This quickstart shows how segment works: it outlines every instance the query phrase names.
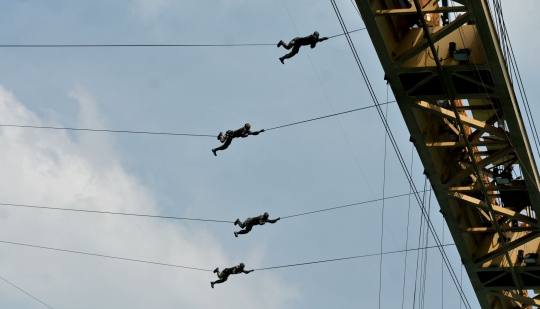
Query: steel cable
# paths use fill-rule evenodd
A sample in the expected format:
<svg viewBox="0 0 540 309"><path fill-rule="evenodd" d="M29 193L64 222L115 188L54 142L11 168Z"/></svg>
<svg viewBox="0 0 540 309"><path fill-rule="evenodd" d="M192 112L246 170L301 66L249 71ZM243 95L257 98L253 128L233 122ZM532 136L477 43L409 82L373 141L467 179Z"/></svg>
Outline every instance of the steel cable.
<svg viewBox="0 0 540 309"><path fill-rule="evenodd" d="M238 44L4 44L0 45L0 48L86 48L99 47L97 48L106 47L235 47L258 46L276 46L276 43L242 43ZM328 37L329 39L345 35L345 32L340 34L334 35ZM358 31L365 30L365 28L361 28L348 32L347 34L353 33Z"/></svg>

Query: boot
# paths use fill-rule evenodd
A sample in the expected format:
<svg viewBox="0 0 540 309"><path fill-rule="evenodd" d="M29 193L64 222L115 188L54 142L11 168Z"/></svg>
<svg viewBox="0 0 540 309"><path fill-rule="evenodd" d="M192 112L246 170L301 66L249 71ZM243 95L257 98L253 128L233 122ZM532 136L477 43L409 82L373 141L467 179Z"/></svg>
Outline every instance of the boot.
<svg viewBox="0 0 540 309"><path fill-rule="evenodd" d="M212 149L212 151L215 157L216 155L217 157L216 149Z"/></svg>
<svg viewBox="0 0 540 309"><path fill-rule="evenodd" d="M238 232L234 232L235 237L238 237Z"/></svg>
<svg viewBox="0 0 540 309"><path fill-rule="evenodd" d="M284 61L285 57L280 57L279 60L280 60L283 65L284 63Z"/></svg>
<svg viewBox="0 0 540 309"><path fill-rule="evenodd" d="M211 282L211 287L214 288L214 282Z"/></svg>

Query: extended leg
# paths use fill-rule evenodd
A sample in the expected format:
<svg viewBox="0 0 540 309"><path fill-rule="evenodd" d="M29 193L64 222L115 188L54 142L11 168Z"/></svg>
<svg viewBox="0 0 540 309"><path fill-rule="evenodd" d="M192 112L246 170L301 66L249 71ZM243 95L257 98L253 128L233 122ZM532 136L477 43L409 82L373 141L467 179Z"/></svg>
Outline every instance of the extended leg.
<svg viewBox="0 0 540 309"><path fill-rule="evenodd" d="M292 51L284 56L283 57L284 59L288 59L292 57L298 53L300 48L301 47L296 45L294 46L293 47Z"/></svg>
<svg viewBox="0 0 540 309"><path fill-rule="evenodd" d="M238 233L239 234L246 234L250 232L253 226L253 225L250 224L245 226L245 229L242 230L234 233L237 238Z"/></svg>
<svg viewBox="0 0 540 309"><path fill-rule="evenodd" d="M214 284L219 284L227 281L228 277L229 276L224 276L222 279L221 274L222 273L218 272L218 276L220 279L213 282L211 282L211 287L214 288Z"/></svg>
<svg viewBox="0 0 540 309"><path fill-rule="evenodd" d="M219 284L224 282L228 280L226 278L224 279L220 279L213 282L211 282L211 287L214 288L214 284Z"/></svg>
<svg viewBox="0 0 540 309"><path fill-rule="evenodd" d="M232 137L228 137L224 144L221 146L217 148L211 150L214 152L215 156L216 155L216 151L224 150L228 148L231 143L233 138Z"/></svg>
<svg viewBox="0 0 540 309"><path fill-rule="evenodd" d="M298 53L300 48L300 46L298 45L294 45L291 52L283 56L284 57L279 58L282 63L284 63L284 60L292 57Z"/></svg>

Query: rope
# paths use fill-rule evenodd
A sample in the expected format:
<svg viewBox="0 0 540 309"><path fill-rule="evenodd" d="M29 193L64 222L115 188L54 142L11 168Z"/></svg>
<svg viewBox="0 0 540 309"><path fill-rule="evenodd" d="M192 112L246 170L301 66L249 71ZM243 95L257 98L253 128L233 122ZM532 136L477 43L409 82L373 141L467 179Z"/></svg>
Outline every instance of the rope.
<svg viewBox="0 0 540 309"><path fill-rule="evenodd" d="M61 249L49 247L26 244L14 242L4 241L0 240L0 243L8 244L27 247L49 250L85 255L108 258L150 264L164 266L187 269L203 271L212 272L212 270L208 269L197 268L164 263L147 261L135 259L118 257L106 255L89 253L77 251ZM368 257L380 255L381 253L376 253L372 254L361 255L341 258L323 260L277 266L255 269L253 270L265 270L290 267L313 264L324 263L329 262L338 261ZM438 246L432 246L430 247L419 248L411 249L406 249L409 251L413 251L434 248ZM404 252L407 250L399 250L382 253L381 254L392 254ZM453 246L456 244L445 244L444 246Z"/></svg>
<svg viewBox="0 0 540 309"><path fill-rule="evenodd" d="M362 110L369 109L377 106L373 105L369 105L371 106L368 106L351 110L342 112L314 118L302 121L292 123L275 127L273 127L269 129L265 129L265 131L267 131L295 125L299 124L313 121L345 114ZM385 103L381 103L381 105L392 103L394 103L397 101L393 101Z"/></svg>
<svg viewBox="0 0 540 309"><path fill-rule="evenodd" d="M415 308L416 300L418 278L418 274L420 257L420 253L419 251L417 255L416 268L416 273L414 286L413 299L413 304L412 308L414 309ZM421 245L421 243L422 235L424 230L423 228L424 220L424 216L420 215L420 224L418 240L418 247L422 246ZM427 176L425 177L424 188L423 203L425 202L426 190L427 180Z"/></svg>
<svg viewBox="0 0 540 309"><path fill-rule="evenodd" d="M165 216L154 215L140 214L128 213L114 212L91 210L78 209L66 208L61 208L40 206L26 205L18 204L0 203L0 205L5 206L22 207L27 208L31 208L51 210L58 210L89 213L107 214L128 216L147 217L152 218L171 219L180 220L203 221L207 222L230 223L234 223L233 221L229 221L208 219L189 218L185 217Z"/></svg>
<svg viewBox="0 0 540 309"><path fill-rule="evenodd" d="M41 246L20 243L14 242L4 241L0 240L0 243L8 244L27 247L57 251L78 254L92 256L107 258L128 261L142 263L179 268L195 270L212 272L212 270L192 267L185 266L156 262L127 258L118 257L106 255L90 253L70 250Z"/></svg>
<svg viewBox="0 0 540 309"><path fill-rule="evenodd" d="M376 256L380 255L381 253L374 253L370 254L339 258L333 259L323 260L308 262L292 264L277 266L255 269L256 270L265 270L283 268L299 266L314 264L330 262L362 258ZM417 248L404 250L400 250L387 252L382 253L384 255L399 253L410 251L414 251L426 249L436 248L438 246L431 246L429 247ZM445 244L444 246L452 246L456 244Z"/></svg>
<svg viewBox="0 0 540 309"><path fill-rule="evenodd" d="M276 43L242 43L238 44L8 44L0 45L0 48L81 48L104 47L235 47L258 46L276 46ZM361 29L354 30L347 33L348 34L367 29L365 28L359 28ZM345 35L345 33L335 35L327 37L329 38L333 38Z"/></svg>
<svg viewBox="0 0 540 309"><path fill-rule="evenodd" d="M343 208L359 205L364 204L371 203L388 199L392 199L395 198L415 194L413 193L409 193L405 194L402 194L389 197L370 200L367 201L350 204L339 206L324 209L313 211L298 214L281 217L281 219L289 218L294 217L312 214L315 213L333 210Z"/></svg>
<svg viewBox="0 0 540 309"><path fill-rule="evenodd" d="M444 309L444 266L442 258L441 261L441 309ZM445 219L443 215L442 217L442 241L444 244L445 231L444 226L445 228Z"/></svg>
<svg viewBox="0 0 540 309"><path fill-rule="evenodd" d="M9 127L26 128L45 129L62 130L83 131L100 132L119 133L142 134L158 135L181 136L204 137L211 137L215 138L216 135L192 134L183 133L161 132L142 131L120 130L99 129L83 128L62 127L42 126L20 125L4 124L0 124L0 127Z"/></svg>
<svg viewBox="0 0 540 309"><path fill-rule="evenodd" d="M381 308L381 302L382 280L382 276L383 254L382 256L383 250L384 228L384 221L385 199L384 201L385 195L386 174L387 144L387 133L385 130L384 141L384 148L383 171L383 176L382 193L383 199L382 203L381 220L381 227L380 248L380 252L381 252L379 264L379 282L378 301L378 305L379 309ZM388 84L387 82L386 95L386 100L388 103ZM388 109L388 104L386 107L386 113L385 117L387 117Z"/></svg>
<svg viewBox="0 0 540 309"><path fill-rule="evenodd" d="M413 188L409 187L408 208L407 215L407 219L406 240L406 245L405 249L408 249L409 233L410 219L411 199L410 197L412 189ZM404 272L402 290L402 309L404 309L404 298L406 281L407 261L407 252L405 253L404 264ZM414 159L414 145L412 145L411 148L411 163L410 170L412 171Z"/></svg>
<svg viewBox="0 0 540 309"><path fill-rule="evenodd" d="M30 294L14 284L5 279L6 278L0 277L0 279L4 281L22 292L29 296L35 300L39 302L45 306L51 309L53 309L53 308L45 303L34 296Z"/></svg>
<svg viewBox="0 0 540 309"><path fill-rule="evenodd" d="M89 213L106 214L117 215L130 216L167 219L181 220L200 221L208 222L225 223L234 223L233 221L208 219L192 218L183 217L167 216L152 215L142 214L128 213L114 212L91 210L53 207L41 206L18 204L4 203L0 203L0 206L20 207L25 208L30 208L48 210L56 210L78 212ZM413 194L412 192L407 194L403 194L382 198L361 202L345 205L333 207L297 214L281 217L282 219L301 216L315 213L333 210L343 208L364 204L405 196Z"/></svg>
<svg viewBox="0 0 540 309"><path fill-rule="evenodd" d="M178 136L203 137L216 137L216 135L196 134L166 132L144 131L122 130L97 129L87 128L60 127L44 126L21 125L7 124L0 124L0 127L32 128L37 129L67 130L78 131L102 132L115 133L143 134L155 135ZM375 105L369 106L323 116L301 121L279 126L270 128L264 131L268 131L304 123L340 115L358 111L367 109L375 107ZM390 101L392 102L382 103L383 104L394 103L397 101Z"/></svg>

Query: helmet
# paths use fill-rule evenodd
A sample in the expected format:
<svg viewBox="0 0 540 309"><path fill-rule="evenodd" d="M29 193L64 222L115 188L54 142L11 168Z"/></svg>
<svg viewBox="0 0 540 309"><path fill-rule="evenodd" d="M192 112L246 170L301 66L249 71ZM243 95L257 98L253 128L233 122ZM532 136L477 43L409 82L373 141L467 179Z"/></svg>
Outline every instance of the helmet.
<svg viewBox="0 0 540 309"><path fill-rule="evenodd" d="M248 123L246 123L245 126L245 128L250 129L251 125Z"/></svg>
<svg viewBox="0 0 540 309"><path fill-rule="evenodd" d="M245 266L245 264L241 262L239 265L240 268L244 268Z"/></svg>
<svg viewBox="0 0 540 309"><path fill-rule="evenodd" d="M262 215L266 218L270 217L269 216L269 213L267 212L266 212Z"/></svg>
<svg viewBox="0 0 540 309"><path fill-rule="evenodd" d="M319 32L317 31L316 30L313 34L314 36L318 38L319 36Z"/></svg>

